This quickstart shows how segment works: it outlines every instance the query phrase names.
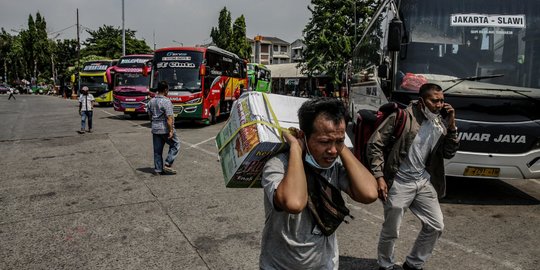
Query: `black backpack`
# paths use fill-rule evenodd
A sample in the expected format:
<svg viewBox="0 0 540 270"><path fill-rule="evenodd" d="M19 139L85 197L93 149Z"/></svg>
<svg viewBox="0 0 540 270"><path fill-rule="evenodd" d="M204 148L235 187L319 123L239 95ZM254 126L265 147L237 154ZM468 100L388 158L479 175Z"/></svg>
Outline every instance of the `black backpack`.
<svg viewBox="0 0 540 270"><path fill-rule="evenodd" d="M377 111L365 110L359 110L357 114L357 118L353 128L354 136L354 154L359 161L367 168L370 168L367 158L366 151L367 144L370 138L379 125L390 115L396 111L396 116L394 124L394 130L390 146L398 138L402 135L407 120L406 111L398 107L398 103L391 102L381 106Z"/></svg>
<svg viewBox="0 0 540 270"><path fill-rule="evenodd" d="M307 207L310 211L315 222L325 236L329 236L335 232L335 231L342 222L348 223L348 221L344 218L348 216L352 219L354 219L349 210L346 206L340 190L329 183L319 174L314 171L311 166L304 162L304 168L306 175L308 191L308 202Z"/></svg>

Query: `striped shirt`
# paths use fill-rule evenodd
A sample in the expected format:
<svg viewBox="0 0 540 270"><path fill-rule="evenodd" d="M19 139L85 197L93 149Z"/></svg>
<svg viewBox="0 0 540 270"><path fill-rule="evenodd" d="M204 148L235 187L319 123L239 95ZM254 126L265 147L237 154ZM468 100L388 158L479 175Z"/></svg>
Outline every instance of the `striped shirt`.
<svg viewBox="0 0 540 270"><path fill-rule="evenodd" d="M148 102L148 112L151 120L152 126L152 134L168 134L167 119L168 116L173 116L173 130L174 128L174 121L173 106L171 101L167 97L157 95Z"/></svg>

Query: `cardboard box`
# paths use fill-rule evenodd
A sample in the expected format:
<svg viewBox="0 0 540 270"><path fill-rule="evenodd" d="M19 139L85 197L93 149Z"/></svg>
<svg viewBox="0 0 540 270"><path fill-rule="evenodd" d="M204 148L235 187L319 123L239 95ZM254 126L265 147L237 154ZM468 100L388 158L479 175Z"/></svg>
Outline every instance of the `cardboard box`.
<svg viewBox="0 0 540 270"><path fill-rule="evenodd" d="M278 152L288 150L287 145L281 137L280 128L299 127L297 114L299 107L309 99L273 94L265 94L258 92L246 92L234 103L228 121L216 136L216 144L219 152L219 156L226 187L233 188L261 187L260 180L262 170L267 160ZM346 146L353 146L348 137L346 141Z"/></svg>

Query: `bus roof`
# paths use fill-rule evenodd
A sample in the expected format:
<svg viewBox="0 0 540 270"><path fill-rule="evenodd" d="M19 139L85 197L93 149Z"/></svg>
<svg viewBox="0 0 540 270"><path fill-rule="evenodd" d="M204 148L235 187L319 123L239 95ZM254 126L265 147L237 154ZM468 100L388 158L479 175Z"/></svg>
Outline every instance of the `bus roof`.
<svg viewBox="0 0 540 270"><path fill-rule="evenodd" d="M175 51L196 51L204 53L207 51L213 51L213 52L229 56L237 59L241 59L239 56L233 53L215 46L211 46L207 47L169 47L157 49L155 52Z"/></svg>

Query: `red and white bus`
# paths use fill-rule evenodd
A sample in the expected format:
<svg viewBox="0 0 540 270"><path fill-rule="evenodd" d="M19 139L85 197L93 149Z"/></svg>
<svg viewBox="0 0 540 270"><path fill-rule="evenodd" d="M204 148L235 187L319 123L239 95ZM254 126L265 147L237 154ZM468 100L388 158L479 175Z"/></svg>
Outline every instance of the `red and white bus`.
<svg viewBox="0 0 540 270"><path fill-rule="evenodd" d="M247 87L247 61L232 53L214 46L209 47L174 47L155 50L150 77L150 89L156 89L159 81L166 81L169 86L169 97L174 106L175 118L180 119L198 120L214 125L218 116L229 114L232 103L241 94L241 90Z"/></svg>
<svg viewBox="0 0 540 270"><path fill-rule="evenodd" d="M129 55L121 57L116 65L109 68L107 71L110 75L113 88L113 104L115 111L121 111L128 115L135 116L142 113L146 113L146 104L153 95L149 90L149 79L147 76L143 76L142 71L147 62L153 59L153 55L149 54L142 54L138 55Z"/></svg>

